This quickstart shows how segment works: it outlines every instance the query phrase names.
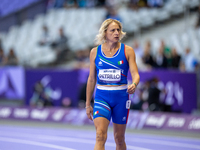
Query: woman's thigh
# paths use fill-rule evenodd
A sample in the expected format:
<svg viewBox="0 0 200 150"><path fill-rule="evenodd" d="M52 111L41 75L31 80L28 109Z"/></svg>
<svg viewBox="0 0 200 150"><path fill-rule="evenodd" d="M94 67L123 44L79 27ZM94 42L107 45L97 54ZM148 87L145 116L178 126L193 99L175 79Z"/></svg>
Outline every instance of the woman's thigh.
<svg viewBox="0 0 200 150"><path fill-rule="evenodd" d="M114 136L115 138L118 137L124 137L126 129L126 124L119 124L113 123Z"/></svg>
<svg viewBox="0 0 200 150"><path fill-rule="evenodd" d="M94 119L94 123L96 130L99 130L103 132L107 132L110 121L107 119L103 117L99 117Z"/></svg>

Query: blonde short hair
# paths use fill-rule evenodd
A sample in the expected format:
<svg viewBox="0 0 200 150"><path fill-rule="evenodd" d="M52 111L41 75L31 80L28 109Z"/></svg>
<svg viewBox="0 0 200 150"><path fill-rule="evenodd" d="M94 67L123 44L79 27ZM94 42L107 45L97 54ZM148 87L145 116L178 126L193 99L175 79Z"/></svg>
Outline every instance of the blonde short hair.
<svg viewBox="0 0 200 150"><path fill-rule="evenodd" d="M114 22L119 25L120 31L119 40L121 40L126 34L126 33L122 31L122 26L121 22L118 21L114 19L108 19L104 21L101 26L99 30L99 33L96 35L95 42L97 45L100 45L106 42L106 36L105 38L106 29L107 31L109 25L113 22Z"/></svg>

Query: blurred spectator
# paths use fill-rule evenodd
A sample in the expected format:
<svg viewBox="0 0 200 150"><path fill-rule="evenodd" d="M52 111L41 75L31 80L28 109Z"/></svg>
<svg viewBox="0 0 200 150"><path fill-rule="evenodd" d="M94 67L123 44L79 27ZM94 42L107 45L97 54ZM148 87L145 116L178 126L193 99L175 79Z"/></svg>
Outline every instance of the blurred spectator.
<svg viewBox="0 0 200 150"><path fill-rule="evenodd" d="M42 83L40 82L42 81L37 81L39 82L36 82L33 88L33 95L30 100L30 105L36 107L40 107L53 106L52 100L49 93L49 89L44 87Z"/></svg>
<svg viewBox="0 0 200 150"><path fill-rule="evenodd" d="M171 67L175 69L178 69L180 64L181 56L177 53L176 48L173 48L172 51L172 60Z"/></svg>
<svg viewBox="0 0 200 150"><path fill-rule="evenodd" d="M11 48L6 58L5 59L5 64L8 65L12 65L13 66L18 65L18 59L13 49Z"/></svg>
<svg viewBox="0 0 200 150"><path fill-rule="evenodd" d="M3 49L2 42L1 38L0 41L0 49Z"/></svg>
<svg viewBox="0 0 200 150"><path fill-rule="evenodd" d="M199 28L200 26L200 6L199 4L198 11L196 24L196 28Z"/></svg>
<svg viewBox="0 0 200 150"><path fill-rule="evenodd" d="M89 68L90 60L89 62L89 57L90 49L86 49L84 50L80 50L76 52L75 60L76 62L75 68L78 69L85 68Z"/></svg>
<svg viewBox="0 0 200 150"><path fill-rule="evenodd" d="M160 97L161 91L158 87L158 85L159 79L155 77L156 78L151 79L149 82L148 97L147 101L149 106L149 110L152 111L161 111L162 109L161 110Z"/></svg>
<svg viewBox="0 0 200 150"><path fill-rule="evenodd" d="M117 10L113 7L108 7L107 9L107 13L105 19L109 19L109 18L117 20L121 22L122 22L122 20L118 14L117 15Z"/></svg>
<svg viewBox="0 0 200 150"><path fill-rule="evenodd" d="M77 2L78 7L80 8L87 7L87 1L85 0L76 0Z"/></svg>
<svg viewBox="0 0 200 150"><path fill-rule="evenodd" d="M77 4L75 0L67 0L64 7L68 8L73 7L77 7Z"/></svg>
<svg viewBox="0 0 200 150"><path fill-rule="evenodd" d="M129 99L132 100L131 104L131 108L130 109L138 110L142 110L142 106L145 100L144 100L142 96L143 96L144 87L144 84L142 84L143 86L140 86L140 83L138 87L137 85L137 90L135 92L133 97L133 95L129 95Z"/></svg>
<svg viewBox="0 0 200 150"><path fill-rule="evenodd" d="M88 7L95 7L97 5L98 6L102 6L101 3L100 3L96 0L65 0L64 5L64 7L68 7L66 8L71 7L79 8Z"/></svg>
<svg viewBox="0 0 200 150"><path fill-rule="evenodd" d="M186 53L182 61L183 64L185 68L185 71L190 72L194 72L196 68L196 67L198 64L197 60L196 60L191 51L190 48L187 48L185 53Z"/></svg>
<svg viewBox="0 0 200 150"><path fill-rule="evenodd" d="M143 83L140 89L141 93L140 96L141 102L139 103L143 104L141 106L141 110L145 110L143 111L148 110L148 99L149 93L148 95L150 83L151 82L147 81L145 83L144 81L144 85Z"/></svg>
<svg viewBox="0 0 200 150"><path fill-rule="evenodd" d="M41 46L50 44L51 40L49 33L48 27L45 25L42 27L42 36L39 42L39 43Z"/></svg>
<svg viewBox="0 0 200 150"><path fill-rule="evenodd" d="M98 1L94 0L87 0L86 7L95 7L96 6Z"/></svg>
<svg viewBox="0 0 200 150"><path fill-rule="evenodd" d="M118 0L105 0L105 6L108 7L114 7L112 8L117 7L121 4L120 2L122 1Z"/></svg>
<svg viewBox="0 0 200 150"><path fill-rule="evenodd" d="M83 57L84 59L82 61L83 65L82 63L82 68L89 68L90 60L89 59L90 49L85 49L83 52Z"/></svg>
<svg viewBox="0 0 200 150"><path fill-rule="evenodd" d="M136 40L134 40L133 43L133 47L136 57L136 62L139 70L146 70L147 68L142 59L142 58L144 54L144 52L141 46L140 46L138 41Z"/></svg>
<svg viewBox="0 0 200 150"><path fill-rule="evenodd" d="M82 50L78 50L77 52L76 50L75 57L76 61L81 62L85 59L84 58L83 51Z"/></svg>
<svg viewBox="0 0 200 150"><path fill-rule="evenodd" d="M133 47L136 57L136 58L140 57L138 58L142 58L144 54L144 52L142 48L137 40L134 40Z"/></svg>
<svg viewBox="0 0 200 150"><path fill-rule="evenodd" d="M137 4L139 8L140 7L147 7L147 0L138 0Z"/></svg>
<svg viewBox="0 0 200 150"><path fill-rule="evenodd" d="M154 64L154 62L151 52L151 45L150 41L147 41L145 45L144 55L143 55L142 59L145 65L146 64L148 67L148 68L152 68Z"/></svg>
<svg viewBox="0 0 200 150"><path fill-rule="evenodd" d="M164 41L165 40L161 40L161 47L163 47L163 51L165 56L167 59L167 65L170 66L171 66L171 60L172 62L171 58L172 60L171 56L172 58L171 53L171 49L167 46L166 45Z"/></svg>
<svg viewBox="0 0 200 150"><path fill-rule="evenodd" d="M0 48L0 66L4 65L5 63L5 57L4 52L2 48Z"/></svg>
<svg viewBox="0 0 200 150"><path fill-rule="evenodd" d="M163 0L147 0L147 3L149 7L162 7L163 5Z"/></svg>
<svg viewBox="0 0 200 150"><path fill-rule="evenodd" d="M165 55L164 54L164 48L162 44L158 50L158 52L155 56L154 61L155 65L154 63L155 68L167 68L167 59Z"/></svg>
<svg viewBox="0 0 200 150"><path fill-rule="evenodd" d="M139 0L130 0L129 5L130 8L136 10L138 9L138 5L137 4Z"/></svg>
<svg viewBox="0 0 200 150"><path fill-rule="evenodd" d="M48 0L47 5L48 8L63 8L65 6L66 0Z"/></svg>
<svg viewBox="0 0 200 150"><path fill-rule="evenodd" d="M59 31L59 36L55 41L51 43L51 47L55 50L57 54L57 58L56 62L59 63L63 61L63 59L64 61L67 56L68 58L69 53L69 49L67 43L68 39L66 35L64 33L63 28L60 28Z"/></svg>
<svg viewBox="0 0 200 150"><path fill-rule="evenodd" d="M97 6L105 6L105 4L106 0L97 0Z"/></svg>
<svg viewBox="0 0 200 150"><path fill-rule="evenodd" d="M62 99L62 106L66 108L67 108L71 107L72 103L72 102L71 98L67 97L66 97Z"/></svg>

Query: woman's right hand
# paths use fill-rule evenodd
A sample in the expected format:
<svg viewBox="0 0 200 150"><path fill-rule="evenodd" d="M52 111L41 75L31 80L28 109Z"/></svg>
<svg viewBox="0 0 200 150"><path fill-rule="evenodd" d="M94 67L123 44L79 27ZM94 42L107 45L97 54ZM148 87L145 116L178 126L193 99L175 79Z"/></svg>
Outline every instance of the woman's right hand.
<svg viewBox="0 0 200 150"><path fill-rule="evenodd" d="M87 106L86 109L86 113L88 118L92 121L93 121L93 110L92 106Z"/></svg>

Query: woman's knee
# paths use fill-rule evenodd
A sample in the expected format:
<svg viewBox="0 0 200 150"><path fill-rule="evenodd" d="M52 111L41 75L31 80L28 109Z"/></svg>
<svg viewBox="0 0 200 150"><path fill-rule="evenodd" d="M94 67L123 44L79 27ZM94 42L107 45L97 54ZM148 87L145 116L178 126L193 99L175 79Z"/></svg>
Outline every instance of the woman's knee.
<svg viewBox="0 0 200 150"><path fill-rule="evenodd" d="M117 145L123 145L125 141L125 136L120 134L115 134L114 139L115 137L115 141Z"/></svg>
<svg viewBox="0 0 200 150"><path fill-rule="evenodd" d="M107 133L101 130L97 130L96 135L96 140L99 142L106 142L107 137Z"/></svg>

